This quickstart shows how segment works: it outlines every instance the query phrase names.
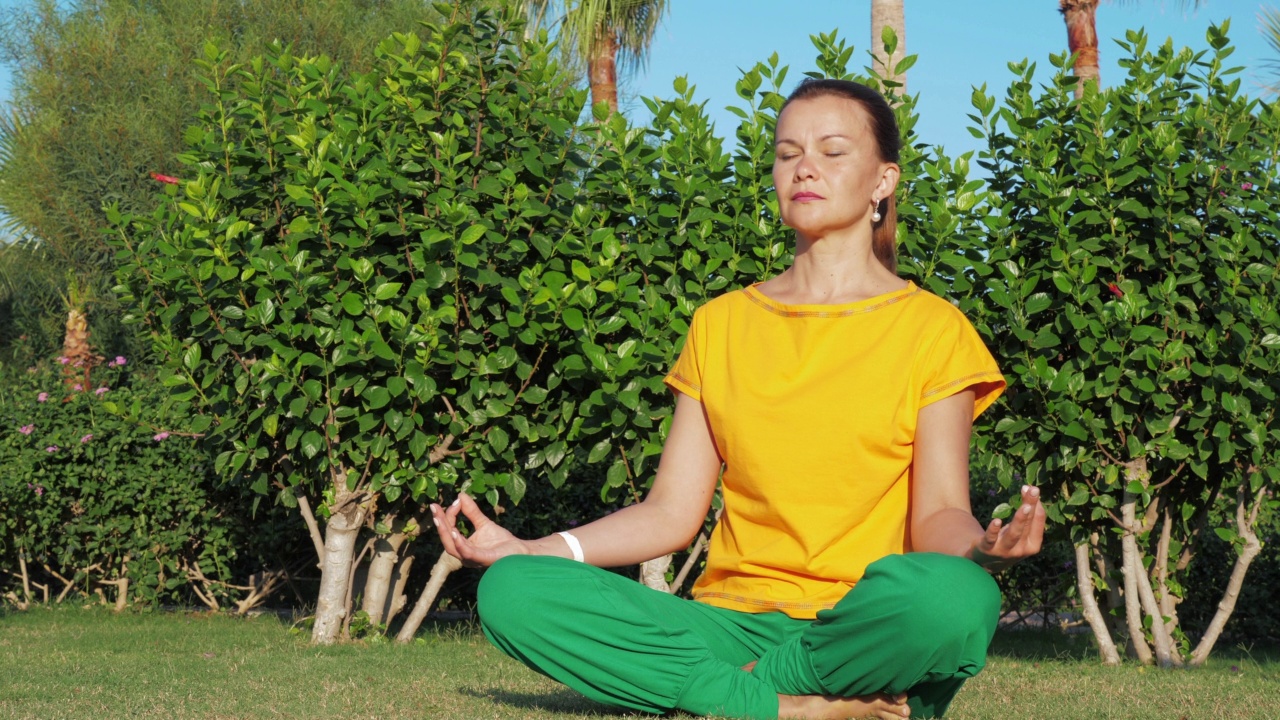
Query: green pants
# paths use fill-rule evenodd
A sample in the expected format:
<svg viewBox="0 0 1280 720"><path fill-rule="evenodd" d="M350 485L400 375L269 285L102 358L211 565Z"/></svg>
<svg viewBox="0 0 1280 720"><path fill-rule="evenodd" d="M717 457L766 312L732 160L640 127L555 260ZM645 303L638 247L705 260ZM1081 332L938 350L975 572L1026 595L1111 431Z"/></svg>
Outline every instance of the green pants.
<svg viewBox="0 0 1280 720"><path fill-rule="evenodd" d="M881 692L909 694L913 717L940 717L964 681L980 672L999 617L1000 595L993 578L968 559L928 553L889 556L869 565L863 579L832 609L820 612L816 620L795 620L779 612L748 613L724 609L662 593L607 571L561 558L518 556L501 559L484 574L478 592L478 610L484 633L502 652L597 701L656 714L678 709L695 714L758 719L777 718L779 694L857 696ZM751 673L740 668L757 660Z"/></svg>

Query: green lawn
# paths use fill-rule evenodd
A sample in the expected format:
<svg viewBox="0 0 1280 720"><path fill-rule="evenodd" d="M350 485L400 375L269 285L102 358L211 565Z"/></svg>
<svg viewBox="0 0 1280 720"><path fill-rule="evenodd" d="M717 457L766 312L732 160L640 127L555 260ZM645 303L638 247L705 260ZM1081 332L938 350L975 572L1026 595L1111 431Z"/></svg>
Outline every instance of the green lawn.
<svg viewBox="0 0 1280 720"><path fill-rule="evenodd" d="M587 701L502 656L466 626L438 629L409 647L385 643L316 648L271 615L243 621L221 616L163 613L114 615L98 610L41 610L0 615L0 718L343 718L527 718L538 720L624 715ZM1164 672L1133 665L1111 670L1098 665L1085 637L1026 631L997 635L987 670L964 689L949 716L958 720L985 718L1280 718L1280 653L1228 647L1204 669Z"/></svg>

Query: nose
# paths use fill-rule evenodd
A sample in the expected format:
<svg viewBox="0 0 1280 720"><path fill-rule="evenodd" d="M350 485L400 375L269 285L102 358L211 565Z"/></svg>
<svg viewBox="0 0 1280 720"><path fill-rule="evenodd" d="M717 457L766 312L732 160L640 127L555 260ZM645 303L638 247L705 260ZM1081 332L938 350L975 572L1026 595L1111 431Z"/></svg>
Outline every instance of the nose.
<svg viewBox="0 0 1280 720"><path fill-rule="evenodd" d="M817 178L817 172L815 163L811 161L810 156L808 153L802 155L797 160L794 166L794 181L811 180Z"/></svg>

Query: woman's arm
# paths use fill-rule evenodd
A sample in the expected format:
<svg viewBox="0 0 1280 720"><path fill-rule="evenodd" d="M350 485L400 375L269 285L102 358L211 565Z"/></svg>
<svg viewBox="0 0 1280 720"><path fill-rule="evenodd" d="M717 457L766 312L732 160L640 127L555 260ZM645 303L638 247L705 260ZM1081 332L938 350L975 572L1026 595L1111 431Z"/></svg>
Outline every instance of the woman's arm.
<svg viewBox="0 0 1280 720"><path fill-rule="evenodd" d="M678 394L671 430L665 444L652 488L644 500L571 531L581 544L586 562L603 567L625 566L645 561L685 548L700 530L714 494L721 464L702 403L686 395ZM527 554L573 557L566 540L557 534L534 540L519 540L485 516L474 501L463 494L447 510L432 504L432 516L446 551L471 565L488 566L504 555ZM457 516L463 514L476 528L467 538L456 530Z"/></svg>
<svg viewBox="0 0 1280 720"><path fill-rule="evenodd" d="M911 544L914 551L935 552L971 558L993 572L1039 552L1044 532L1045 515L1037 487L1023 486L1021 505L1008 525L995 518L985 531L973 516L969 499L969 451L975 395L973 390L966 390L922 408L918 417L915 441L912 480Z"/></svg>

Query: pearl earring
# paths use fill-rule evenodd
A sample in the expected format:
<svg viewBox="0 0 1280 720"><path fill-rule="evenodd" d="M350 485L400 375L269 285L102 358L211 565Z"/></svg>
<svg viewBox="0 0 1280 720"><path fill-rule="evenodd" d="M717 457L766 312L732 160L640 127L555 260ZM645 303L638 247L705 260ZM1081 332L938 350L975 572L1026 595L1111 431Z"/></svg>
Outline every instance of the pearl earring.
<svg viewBox="0 0 1280 720"><path fill-rule="evenodd" d="M873 222L881 222L882 216L879 210L879 202L881 202L877 199L873 201L873 212L871 218Z"/></svg>

